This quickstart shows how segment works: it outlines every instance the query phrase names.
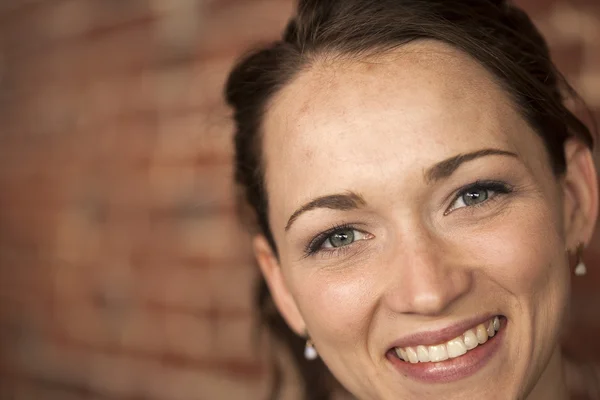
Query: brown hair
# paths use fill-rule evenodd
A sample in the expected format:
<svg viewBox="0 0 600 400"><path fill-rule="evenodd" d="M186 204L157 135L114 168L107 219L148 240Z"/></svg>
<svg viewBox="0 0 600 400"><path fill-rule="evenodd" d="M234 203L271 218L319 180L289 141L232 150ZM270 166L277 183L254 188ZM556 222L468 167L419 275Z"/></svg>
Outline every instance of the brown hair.
<svg viewBox="0 0 600 400"><path fill-rule="evenodd" d="M260 232L266 237L277 255L277 248L269 227L268 202L261 159L261 125L265 109L275 93L319 57L336 55L358 58L389 51L415 40L432 39L451 45L471 56L489 71L512 99L524 117L545 142L550 162L556 175L563 174L566 168L564 145L566 138L576 137L591 148L594 140L589 130L564 104L566 97L579 98L552 63L546 43L527 15L508 1L490 0L299 0L296 16L289 23L281 40L246 56L233 68L226 85L226 100L233 107L236 127L235 138L235 179L242 191L243 200L249 204ZM303 340L292 333L274 309L266 286L261 280L258 290L257 302L264 322L283 341L288 344L298 364L305 386L306 399L328 399L333 389L332 380L322 363L309 365L302 357Z"/></svg>

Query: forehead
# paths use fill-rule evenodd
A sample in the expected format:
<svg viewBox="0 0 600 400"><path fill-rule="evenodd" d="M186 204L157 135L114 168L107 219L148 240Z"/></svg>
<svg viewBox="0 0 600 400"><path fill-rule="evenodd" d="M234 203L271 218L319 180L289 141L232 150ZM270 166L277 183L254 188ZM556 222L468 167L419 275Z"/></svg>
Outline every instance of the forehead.
<svg viewBox="0 0 600 400"><path fill-rule="evenodd" d="M267 190L271 204L285 212L292 212L294 207L313 197L354 189L366 181L374 187L398 176L402 179L417 178L427 166L457 154L494 146L520 153L528 138L518 133L527 128L506 94L483 67L470 57L451 47L437 42L427 41L407 45L382 56L356 60L331 57L316 62L278 93L265 114L263 143ZM277 218L277 210L273 210L273 218Z"/></svg>

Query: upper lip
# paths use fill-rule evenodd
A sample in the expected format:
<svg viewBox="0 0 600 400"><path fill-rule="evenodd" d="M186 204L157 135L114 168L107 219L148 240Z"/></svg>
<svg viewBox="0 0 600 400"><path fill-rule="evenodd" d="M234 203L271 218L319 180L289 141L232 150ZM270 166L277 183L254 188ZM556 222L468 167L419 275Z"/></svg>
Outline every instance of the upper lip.
<svg viewBox="0 0 600 400"><path fill-rule="evenodd" d="M457 337L462 334L467 330L476 327L476 326L489 320L499 314L486 314L461 321L436 330L426 330L410 334L396 340L390 344L389 348L392 349L398 347L400 348L413 347L420 345L428 346L441 344Z"/></svg>

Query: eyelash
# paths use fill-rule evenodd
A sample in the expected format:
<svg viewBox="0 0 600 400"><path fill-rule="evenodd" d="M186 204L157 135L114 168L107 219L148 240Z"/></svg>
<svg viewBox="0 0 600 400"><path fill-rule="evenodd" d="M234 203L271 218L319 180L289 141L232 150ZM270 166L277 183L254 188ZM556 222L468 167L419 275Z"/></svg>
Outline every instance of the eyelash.
<svg viewBox="0 0 600 400"><path fill-rule="evenodd" d="M508 194L514 191L514 188L504 182L488 180L489 181L478 181L462 187L458 189L450 205L443 215L447 215L459 209L464 208L470 209L483 207L491 205L490 202L497 199L499 195ZM341 225L336 225L319 234L309 242L304 251L306 257L319 253L322 253L332 257L336 257L344 254L353 243L345 246L328 248L328 249L323 248L324 243L331 238L334 234L349 230L354 230L366 234L362 231L358 229L352 224L343 224ZM472 205L455 208L450 208L464 195L473 190L484 190L491 193L483 202Z"/></svg>
<svg viewBox="0 0 600 400"><path fill-rule="evenodd" d="M319 234L309 242L304 251L306 257L313 255L319 252L327 253L333 256L340 255L341 252L346 250L351 245L334 248L325 250L323 247L324 243L332 236L337 233L348 230L354 230L361 231L351 224L343 224L341 225L336 225L329 229Z"/></svg>
<svg viewBox="0 0 600 400"><path fill-rule="evenodd" d="M513 187L504 182L489 180L482 180L469 184L458 189L449 208L444 213L445 216L461 208L468 208L472 209L481 207L490 206L492 200L497 200L499 195L503 195L511 193L515 190ZM462 207L452 208L453 205L466 194L475 190L483 190L490 193L488 197L480 203L468 206L466 205Z"/></svg>

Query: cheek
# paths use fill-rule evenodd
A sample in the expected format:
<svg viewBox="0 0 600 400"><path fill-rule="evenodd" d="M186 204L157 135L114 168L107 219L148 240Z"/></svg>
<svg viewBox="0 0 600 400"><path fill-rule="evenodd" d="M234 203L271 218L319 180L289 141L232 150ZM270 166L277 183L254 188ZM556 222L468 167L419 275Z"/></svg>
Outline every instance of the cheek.
<svg viewBox="0 0 600 400"><path fill-rule="evenodd" d="M300 281L303 287L298 287L296 299L309 330L325 344L329 346L342 347L346 345L355 347L358 338L365 333L368 327L374 304L370 281L364 275L350 269L333 273L319 271Z"/></svg>
<svg viewBox="0 0 600 400"><path fill-rule="evenodd" d="M559 229L559 217L548 204L536 206L516 211L488 231L483 231L477 240L471 242L471 250L480 255L482 264L486 265L485 273L502 287L513 294L528 298L541 297L552 294L567 287L565 276L568 272L564 248L565 244Z"/></svg>

